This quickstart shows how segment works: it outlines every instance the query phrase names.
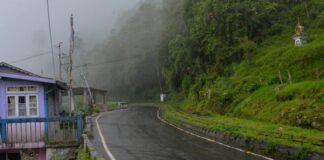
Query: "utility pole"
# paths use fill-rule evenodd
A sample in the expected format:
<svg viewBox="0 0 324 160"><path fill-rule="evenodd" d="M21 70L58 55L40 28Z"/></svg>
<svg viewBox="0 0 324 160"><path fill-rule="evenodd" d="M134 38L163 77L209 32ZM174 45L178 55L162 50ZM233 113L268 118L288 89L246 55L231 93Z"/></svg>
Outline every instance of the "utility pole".
<svg viewBox="0 0 324 160"><path fill-rule="evenodd" d="M59 42L58 46L57 46L59 49L58 57L59 61L59 80L62 81L63 81L62 74L62 64L63 66L62 61L62 57L61 46L63 43L64 42ZM59 98L59 108L63 107L62 106L62 91L58 91L59 96L58 100Z"/></svg>
<svg viewBox="0 0 324 160"><path fill-rule="evenodd" d="M47 9L48 23L49 33L50 39L50 43L52 58L53 75L56 80L56 75L55 64L55 60L54 60L55 58L53 49L53 45L52 30L51 26L50 13L49 0L47 0Z"/></svg>
<svg viewBox="0 0 324 160"><path fill-rule="evenodd" d="M86 78L85 74L83 70L83 66L81 66L80 71L81 69L81 74L80 74L82 79L83 79L86 86L88 90L91 100L91 103L93 107L95 104L92 92L91 91L89 84Z"/></svg>
<svg viewBox="0 0 324 160"><path fill-rule="evenodd" d="M156 68L157 72L157 77L159 82L160 92L160 102L163 103L165 101L166 95L163 90L161 79L160 74L160 69L159 64Z"/></svg>
<svg viewBox="0 0 324 160"><path fill-rule="evenodd" d="M64 42L59 42L58 46L59 50L58 56L59 60L59 79L62 81L63 80L62 75L62 57L61 46L63 43Z"/></svg>
<svg viewBox="0 0 324 160"><path fill-rule="evenodd" d="M74 106L73 93L73 85L72 87L73 81L72 72L73 68L72 67L73 65L72 56L74 49L74 37L73 20L73 16L72 13L70 19L71 33L70 44L69 53L68 58L69 56L69 70L68 68L69 74L69 94L70 110L70 116L74 110Z"/></svg>

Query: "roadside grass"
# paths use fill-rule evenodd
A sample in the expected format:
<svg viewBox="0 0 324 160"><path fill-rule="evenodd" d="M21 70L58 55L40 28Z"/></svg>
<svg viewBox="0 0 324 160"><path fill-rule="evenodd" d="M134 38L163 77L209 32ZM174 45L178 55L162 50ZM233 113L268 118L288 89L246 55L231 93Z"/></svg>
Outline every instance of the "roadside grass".
<svg viewBox="0 0 324 160"><path fill-rule="evenodd" d="M108 101L107 106L109 110L114 110L118 108L119 106L118 107L118 102L109 102Z"/></svg>
<svg viewBox="0 0 324 160"><path fill-rule="evenodd" d="M77 153L78 153L77 156L77 160L93 160L95 159L91 158L90 153L88 151L84 151L83 146L80 146Z"/></svg>
<svg viewBox="0 0 324 160"><path fill-rule="evenodd" d="M300 126L306 128L312 128L322 130L324 130L323 121L324 123L324 80L319 81L307 81L298 83L288 84L282 87L278 93L275 92L275 86L264 87L256 91L239 103L232 113L232 115L250 119L255 119L265 121L271 121L271 122L287 124L296 126Z"/></svg>
<svg viewBox="0 0 324 160"><path fill-rule="evenodd" d="M268 146L284 145L296 148L300 150L305 150L305 148L310 151L319 152L324 153L324 132L316 130L310 129L306 129L285 125L265 122L254 120L250 120L215 114L211 114L207 116L201 116L193 114L186 113L176 109L171 105L166 105L163 109L163 117L179 125L183 122L191 124L195 126L204 128L209 129L212 131L219 131L228 134L240 135L241 136L253 138L267 142Z"/></svg>
<svg viewBox="0 0 324 160"><path fill-rule="evenodd" d="M162 103L157 101L158 102L143 102L131 103L130 107L131 106L135 106L150 107L160 107L164 105Z"/></svg>

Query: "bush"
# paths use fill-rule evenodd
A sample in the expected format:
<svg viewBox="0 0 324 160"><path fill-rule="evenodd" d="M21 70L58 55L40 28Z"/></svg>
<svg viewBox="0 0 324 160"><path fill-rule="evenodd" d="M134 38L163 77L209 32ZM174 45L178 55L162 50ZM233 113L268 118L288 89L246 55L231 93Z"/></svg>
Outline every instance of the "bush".
<svg viewBox="0 0 324 160"><path fill-rule="evenodd" d="M93 160L91 157L89 152L83 150L83 146L80 146L78 150L77 159L78 160Z"/></svg>
<svg viewBox="0 0 324 160"><path fill-rule="evenodd" d="M268 82L268 85L276 85L281 83L279 78L277 77L273 78Z"/></svg>
<svg viewBox="0 0 324 160"><path fill-rule="evenodd" d="M296 92L281 92L277 94L276 98L278 101L282 101L282 102L286 101L293 100L296 94Z"/></svg>
<svg viewBox="0 0 324 160"><path fill-rule="evenodd" d="M262 87L261 86L259 83L253 83L253 84L249 86L248 90L251 94L252 93Z"/></svg>
<svg viewBox="0 0 324 160"><path fill-rule="evenodd" d="M304 160L308 159L309 149L308 147L302 147L304 148L300 149L297 156L291 159L298 160Z"/></svg>

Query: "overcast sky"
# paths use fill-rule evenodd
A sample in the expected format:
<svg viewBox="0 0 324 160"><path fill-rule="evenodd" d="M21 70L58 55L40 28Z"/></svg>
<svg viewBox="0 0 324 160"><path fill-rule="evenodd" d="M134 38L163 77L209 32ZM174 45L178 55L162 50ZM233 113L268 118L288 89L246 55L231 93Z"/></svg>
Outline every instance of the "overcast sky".
<svg viewBox="0 0 324 160"><path fill-rule="evenodd" d="M48 27L46 0L0 0L0 61L4 61L10 63L33 55L51 51L50 50L50 45ZM55 45L62 41L64 44L63 52L67 52L70 34L69 21L70 14L73 12L75 24L75 29L79 37L85 42L85 46L89 51L96 44L107 38L116 20L126 11L136 6L140 0L49 0L50 4L50 10L52 27L53 43ZM37 73L41 73L41 70L45 68L51 67L51 55L49 54L37 58L12 64ZM55 57L58 51L54 48ZM44 75L49 75L48 73L44 73Z"/></svg>

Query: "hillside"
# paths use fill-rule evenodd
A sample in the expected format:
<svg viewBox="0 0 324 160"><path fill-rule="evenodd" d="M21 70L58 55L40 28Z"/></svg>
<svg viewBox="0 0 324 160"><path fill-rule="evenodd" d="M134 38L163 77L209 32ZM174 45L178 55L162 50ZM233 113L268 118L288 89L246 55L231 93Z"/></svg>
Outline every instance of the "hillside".
<svg viewBox="0 0 324 160"><path fill-rule="evenodd" d="M310 1L306 3L298 2L247 1L237 2L222 2L215 0L206 1L183 1L184 11L182 20L184 20L186 32L177 34L168 43L168 53L163 71L167 87L171 94L169 98L176 102L180 102L177 108L189 113L200 115L210 115L216 113L231 116L292 125L307 128L317 129L323 131L324 123L324 86L322 77L324 72L324 32L323 3L319 1ZM297 23L297 17L300 17L302 25L304 25L308 38L308 43L301 47L295 47L292 37Z"/></svg>
<svg viewBox="0 0 324 160"><path fill-rule="evenodd" d="M162 70L169 102L164 110L164 117L175 124L179 125L188 123L215 132L225 133L230 135L254 138L267 143L265 154L271 155L276 154L276 146L282 145L300 149L297 155L288 155L286 159L307 159L307 151L324 152L323 146L324 126L324 26L324 2L315 0L302 2L303 1L253 1L247 0L238 2L211 0L184 0L177 3L182 3L183 12L168 12L167 17L177 17L164 19L167 30L161 30L165 35L161 41L168 45L162 45L160 61L163 65ZM308 39L308 43L301 47L296 47L292 39L297 23L297 16L305 29ZM167 1L168 7L173 8L172 2ZM173 26L180 23L180 29ZM278 155L283 159L282 155Z"/></svg>
<svg viewBox="0 0 324 160"><path fill-rule="evenodd" d="M224 114L252 119L256 119L264 121L270 121L323 130L324 118L324 80L316 80L316 70L321 68L321 75L323 75L324 61L324 34L323 30L317 30L309 33L310 40L308 44L300 48L295 47L288 34L270 38L265 42L261 44L256 51L255 56L248 61L243 61L235 66L233 75L227 78L221 77L214 80L207 84L203 85L201 91L196 95L191 94L182 107L191 112L205 114L209 112L218 112ZM280 70L284 85L280 85L279 74ZM289 71L292 81L290 85L288 73ZM276 87L281 88L276 92Z"/></svg>

